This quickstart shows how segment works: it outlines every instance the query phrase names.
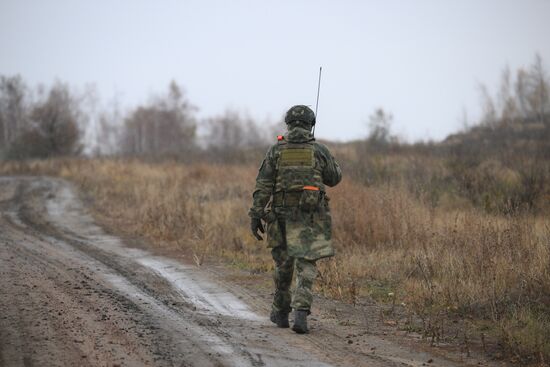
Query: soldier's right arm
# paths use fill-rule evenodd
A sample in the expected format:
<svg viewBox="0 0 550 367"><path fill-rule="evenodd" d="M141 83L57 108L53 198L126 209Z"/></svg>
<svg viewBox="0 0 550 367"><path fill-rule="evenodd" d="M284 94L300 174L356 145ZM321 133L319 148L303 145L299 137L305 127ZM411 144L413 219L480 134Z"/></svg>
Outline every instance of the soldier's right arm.
<svg viewBox="0 0 550 367"><path fill-rule="evenodd" d="M340 182L342 178L342 173L339 165L327 147L321 144L318 144L324 162L322 176L323 174L323 183L330 187L336 186Z"/></svg>
<svg viewBox="0 0 550 367"><path fill-rule="evenodd" d="M256 180L255 190L253 194L253 204L248 213L251 218L261 218L264 214L264 209L268 202L272 194L273 188L275 181L276 168L275 163L275 155L276 145L273 145L268 151L260 167Z"/></svg>

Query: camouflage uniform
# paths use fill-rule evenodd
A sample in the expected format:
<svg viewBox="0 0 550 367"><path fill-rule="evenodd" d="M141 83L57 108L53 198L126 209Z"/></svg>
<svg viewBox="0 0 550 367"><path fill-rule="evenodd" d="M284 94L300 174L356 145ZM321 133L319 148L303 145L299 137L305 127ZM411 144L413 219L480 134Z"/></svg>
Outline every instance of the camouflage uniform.
<svg viewBox="0 0 550 367"><path fill-rule="evenodd" d="M267 224L267 235L268 247L272 248L272 255L276 265L274 275L276 289L272 309L275 312L289 313L291 309L309 311L312 300L312 285L317 275L316 260L334 255L331 237L331 217L325 187L337 185L341 179L341 169L326 146L315 141L311 133L312 124L307 122L287 120L288 132L284 137L279 137L279 141L269 149L260 167L253 196L253 205L249 212L250 218L262 218ZM296 284L291 300L290 287L294 271L296 275Z"/></svg>

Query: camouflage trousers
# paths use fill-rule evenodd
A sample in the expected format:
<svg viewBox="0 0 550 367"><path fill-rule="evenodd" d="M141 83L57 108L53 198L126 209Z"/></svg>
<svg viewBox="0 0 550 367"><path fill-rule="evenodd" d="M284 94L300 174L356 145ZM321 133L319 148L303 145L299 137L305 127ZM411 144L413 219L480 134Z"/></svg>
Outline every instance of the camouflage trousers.
<svg viewBox="0 0 550 367"><path fill-rule="evenodd" d="M272 256L275 262L274 278L275 288L275 293L272 306L272 310L276 312L290 312L291 309L298 310L305 310L309 311L312 303L312 289L313 283L317 275L315 260L308 260L301 258L290 257L285 249L279 246L272 249ZM296 276L296 283L292 295L290 290L294 271Z"/></svg>

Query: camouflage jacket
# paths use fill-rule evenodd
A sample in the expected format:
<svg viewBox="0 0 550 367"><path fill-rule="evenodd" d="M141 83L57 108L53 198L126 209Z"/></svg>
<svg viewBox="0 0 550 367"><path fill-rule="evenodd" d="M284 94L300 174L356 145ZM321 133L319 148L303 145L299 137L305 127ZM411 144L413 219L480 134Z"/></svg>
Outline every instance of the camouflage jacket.
<svg viewBox="0 0 550 367"><path fill-rule="evenodd" d="M339 183L342 177L340 167L326 146L315 141L308 130L296 127L288 132L280 141L269 149L260 167L253 196L253 204L248 216L255 218L263 218L267 223L267 238L269 247L283 246L287 248L289 255L313 260L334 255L331 239L332 235L330 210L328 204L329 199L325 191L325 186L332 187ZM300 179L292 181L292 167L287 167L286 176L282 175L280 166L282 152L290 148L302 148L306 151L312 151L313 161L309 177L300 177L300 167L296 167L296 176ZM311 185L319 191L311 192L302 189ZM308 200L319 205L306 206ZM295 186L297 182L303 183L298 191ZM281 184L281 180L293 182Z"/></svg>

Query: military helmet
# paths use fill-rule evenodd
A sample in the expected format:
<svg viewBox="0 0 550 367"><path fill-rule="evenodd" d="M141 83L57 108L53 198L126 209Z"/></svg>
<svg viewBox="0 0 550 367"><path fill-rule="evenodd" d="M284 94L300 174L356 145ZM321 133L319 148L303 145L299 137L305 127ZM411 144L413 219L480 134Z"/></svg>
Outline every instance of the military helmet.
<svg viewBox="0 0 550 367"><path fill-rule="evenodd" d="M308 106L302 105L295 105L288 110L285 117L285 123L288 124L293 121L301 121L315 125L316 120L315 118L315 114Z"/></svg>

